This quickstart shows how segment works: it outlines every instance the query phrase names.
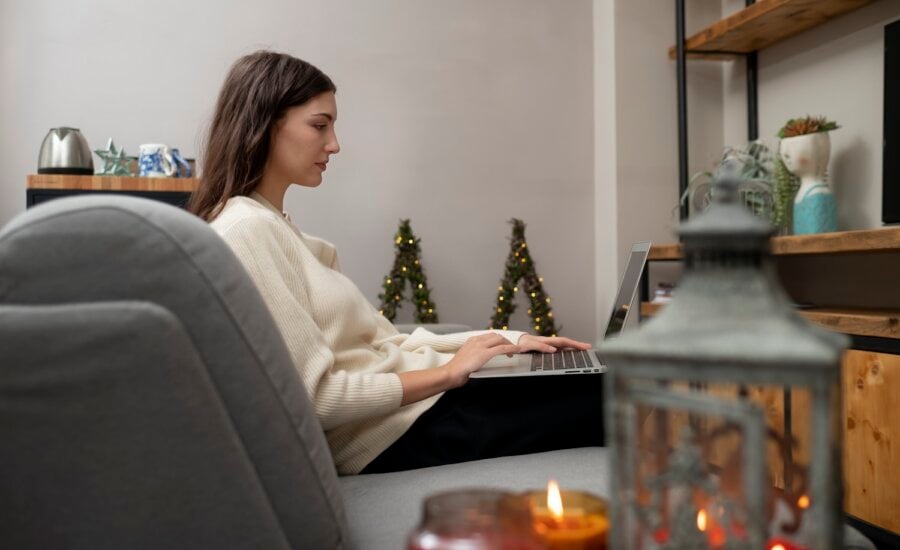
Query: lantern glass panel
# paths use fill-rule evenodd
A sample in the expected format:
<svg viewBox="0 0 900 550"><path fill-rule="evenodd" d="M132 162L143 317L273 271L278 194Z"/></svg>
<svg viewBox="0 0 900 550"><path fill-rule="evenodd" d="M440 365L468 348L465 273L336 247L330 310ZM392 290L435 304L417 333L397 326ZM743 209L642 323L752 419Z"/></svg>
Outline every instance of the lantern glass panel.
<svg viewBox="0 0 900 550"><path fill-rule="evenodd" d="M811 484L813 457L822 452L826 463L839 447L839 424L832 414L835 389L820 383L823 417L816 417L814 390L807 386L753 385L704 381L679 381L617 376L616 442L626 452L617 464L618 494L631 501L622 511L628 548L705 548L728 549L784 547L797 548L819 548L823 521L838 520L827 516L838 493L832 487ZM822 423L816 437L816 420Z"/></svg>

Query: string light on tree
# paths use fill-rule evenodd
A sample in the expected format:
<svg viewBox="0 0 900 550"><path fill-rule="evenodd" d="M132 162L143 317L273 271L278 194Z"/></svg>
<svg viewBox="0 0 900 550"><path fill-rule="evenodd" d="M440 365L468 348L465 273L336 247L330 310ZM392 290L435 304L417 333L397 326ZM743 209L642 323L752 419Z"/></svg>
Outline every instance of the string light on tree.
<svg viewBox="0 0 900 550"><path fill-rule="evenodd" d="M384 292L378 295L382 303L378 311L389 320L394 321L397 309L402 306L401 301L405 283L409 281L412 294L410 301L416 306L415 321L419 323L434 323L438 322L435 304L431 300L427 280L420 262L420 241L412 232L409 219L401 220L400 226L394 240L395 244L395 260L390 274L384 278L383 288Z"/></svg>
<svg viewBox="0 0 900 550"><path fill-rule="evenodd" d="M490 328L507 330L510 317L516 309L514 298L519 289L519 282L530 302L528 313L533 322L532 326L536 334L547 336L555 336L557 331L550 305L550 298L546 296L543 286L543 278L538 276L525 239L525 222L515 218L509 221L513 226L510 252L505 265L505 271L498 289L497 303L490 324Z"/></svg>

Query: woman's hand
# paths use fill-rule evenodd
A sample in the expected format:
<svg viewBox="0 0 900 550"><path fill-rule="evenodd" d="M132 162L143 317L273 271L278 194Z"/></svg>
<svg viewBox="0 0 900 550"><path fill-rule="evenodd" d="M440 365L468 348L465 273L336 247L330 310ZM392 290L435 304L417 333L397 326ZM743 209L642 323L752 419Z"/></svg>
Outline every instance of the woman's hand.
<svg viewBox="0 0 900 550"><path fill-rule="evenodd" d="M445 366L450 376L452 387L459 387L466 383L470 374L480 369L489 360L498 355L519 353L522 351L519 345L512 344L504 337L495 333L490 333L469 338ZM520 341L525 339L521 337Z"/></svg>
<svg viewBox="0 0 900 550"><path fill-rule="evenodd" d="M525 334L518 340L518 345L522 352L533 351L544 353L551 353L555 352L559 349L571 348L581 350L588 350L592 348L591 344L586 343L573 340L569 338L555 336L553 337L548 337Z"/></svg>

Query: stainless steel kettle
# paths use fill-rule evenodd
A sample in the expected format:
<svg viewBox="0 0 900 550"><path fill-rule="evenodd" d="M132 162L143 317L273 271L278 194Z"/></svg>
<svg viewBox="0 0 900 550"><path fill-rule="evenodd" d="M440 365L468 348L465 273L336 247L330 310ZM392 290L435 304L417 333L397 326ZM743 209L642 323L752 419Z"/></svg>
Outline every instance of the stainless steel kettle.
<svg viewBox="0 0 900 550"><path fill-rule="evenodd" d="M69 174L90 175L94 173L92 154L87 141L77 128L61 127L52 128L44 139L39 152L38 169L38 174Z"/></svg>

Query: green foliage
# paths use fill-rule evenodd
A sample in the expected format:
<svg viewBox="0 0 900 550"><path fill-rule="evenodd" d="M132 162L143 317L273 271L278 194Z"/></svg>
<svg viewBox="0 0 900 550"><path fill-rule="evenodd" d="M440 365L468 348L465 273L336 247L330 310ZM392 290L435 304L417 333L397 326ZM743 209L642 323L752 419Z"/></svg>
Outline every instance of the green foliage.
<svg viewBox="0 0 900 550"><path fill-rule="evenodd" d="M681 198L681 204L688 200L695 208L704 209L709 203L712 195L715 191L715 181L727 177L741 181L738 190L742 201L751 212L768 221L772 220L773 190L775 179L774 167L775 156L763 142L758 140L749 143L745 148L725 147L721 158L712 171L699 172L692 177L687 188Z"/></svg>
<svg viewBox="0 0 900 550"><path fill-rule="evenodd" d="M385 277L382 287L385 291L378 296L381 300L380 313L393 322L397 309L401 307L405 283L409 281L412 292L412 301L416 308L415 321L419 323L434 323L438 322L435 304L431 300L427 280L421 265L420 254L420 240L413 234L409 219L402 220L395 238L395 262L389 275Z"/></svg>
<svg viewBox="0 0 900 550"><path fill-rule="evenodd" d="M528 313L533 323L534 333L544 336L555 336L557 332L549 299L543 288L543 279L537 275L536 269L525 240L525 222L514 218L510 222L513 226L510 252L506 261L504 274L498 289L498 298L491 320L490 328L507 330L510 316L518 309L514 302L515 296L519 289L518 284L521 280L523 290L531 303Z"/></svg>
<svg viewBox="0 0 900 550"><path fill-rule="evenodd" d="M800 185L801 180L788 171L779 154L776 159L775 170L773 224L784 232L792 227L793 202Z"/></svg>
<svg viewBox="0 0 900 550"><path fill-rule="evenodd" d="M833 121L828 121L824 116L820 117L815 117L807 116L803 118L791 119L778 131L777 136L782 139L815 133L831 131L839 128L838 124Z"/></svg>

